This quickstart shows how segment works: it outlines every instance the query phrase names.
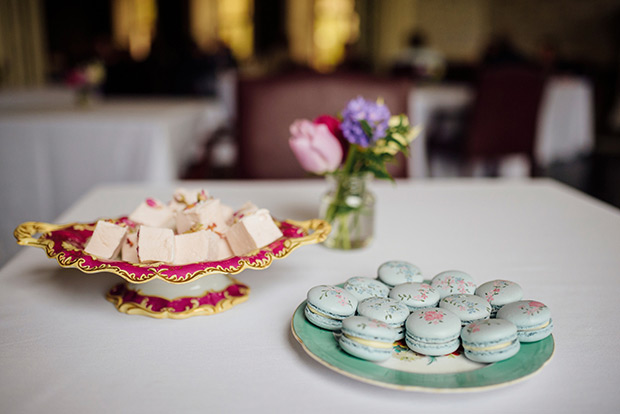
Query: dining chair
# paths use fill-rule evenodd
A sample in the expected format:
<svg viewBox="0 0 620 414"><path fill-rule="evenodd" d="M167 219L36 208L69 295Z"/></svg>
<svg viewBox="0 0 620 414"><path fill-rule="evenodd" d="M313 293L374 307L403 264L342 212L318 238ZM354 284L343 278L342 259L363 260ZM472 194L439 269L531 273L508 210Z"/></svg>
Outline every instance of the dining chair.
<svg viewBox="0 0 620 414"><path fill-rule="evenodd" d="M476 87L476 98L466 117L464 133L445 141L429 138L429 147L433 154L447 156L457 160L466 170L476 163L483 163L491 175L495 175L501 160L510 155L524 155L530 163L530 174L534 173L536 166L534 147L538 115L545 79L541 70L522 65L516 66L511 65L488 68L481 70ZM468 175L470 171L465 171L463 175Z"/></svg>
<svg viewBox="0 0 620 414"><path fill-rule="evenodd" d="M239 164L241 177L252 179L286 179L310 177L300 166L288 144L290 124L297 119L313 119L322 114L336 115L343 109L348 101L358 96L373 100L382 97L392 114L407 113L407 98L410 88L409 81L398 79L386 79L358 73L321 74L303 71L265 78L240 80L238 88L238 121ZM407 175L405 157L400 157L398 165L389 167L391 173L396 177L403 177Z"/></svg>
<svg viewBox="0 0 620 414"><path fill-rule="evenodd" d="M534 143L537 121L545 78L542 72L536 69L523 67L500 67L485 70L481 75L476 101L473 110L468 142L466 148L469 158L495 158L517 153L525 154L533 161Z"/></svg>

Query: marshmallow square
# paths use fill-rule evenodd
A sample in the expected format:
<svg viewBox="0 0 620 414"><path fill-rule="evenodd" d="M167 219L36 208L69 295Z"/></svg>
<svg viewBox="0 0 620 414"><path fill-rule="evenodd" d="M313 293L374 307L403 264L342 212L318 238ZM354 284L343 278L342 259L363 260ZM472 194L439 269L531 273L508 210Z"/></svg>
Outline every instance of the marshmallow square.
<svg viewBox="0 0 620 414"><path fill-rule="evenodd" d="M161 262L172 263L174 258L174 234L172 230L168 228L159 228L146 226L142 225L138 231L138 255L140 262L145 263Z"/></svg>
<svg viewBox="0 0 620 414"><path fill-rule="evenodd" d="M200 196L200 199L204 200L208 199L208 193L204 190L190 190L183 188L179 188L174 191L173 195L173 199L170 201L169 206L173 211L180 211L198 202Z"/></svg>
<svg viewBox="0 0 620 414"><path fill-rule="evenodd" d="M245 216L253 214L258 211L258 207L253 203L248 201L242 205L240 209L234 212L232 216L227 219L227 225L231 226Z"/></svg>
<svg viewBox="0 0 620 414"><path fill-rule="evenodd" d="M86 245L84 249L85 252L104 259L110 259L118 255L127 230L126 228L107 221L99 220L96 225L95 229L92 236Z"/></svg>
<svg viewBox="0 0 620 414"><path fill-rule="evenodd" d="M177 212L176 217L176 223L177 233L180 234L201 229L213 228L218 231L225 232L228 227L223 219L220 201L219 199L211 199L199 202L182 210Z"/></svg>
<svg viewBox="0 0 620 414"><path fill-rule="evenodd" d="M174 236L175 248L175 255L173 264L177 265L181 265L193 263L204 262L209 260L209 245L210 243L209 236L206 231L198 231L195 232L177 235Z"/></svg>
<svg viewBox="0 0 620 414"><path fill-rule="evenodd" d="M223 260L232 257L233 253L226 239L216 233L208 230L203 232L208 235L209 247L208 260L215 261Z"/></svg>
<svg viewBox="0 0 620 414"><path fill-rule="evenodd" d="M234 212L233 208L225 204L220 203L220 206L221 216L224 223L228 226L230 226L234 220Z"/></svg>
<svg viewBox="0 0 620 414"><path fill-rule="evenodd" d="M281 237L282 233L271 217L268 211L264 209L260 209L253 214L244 217L227 231L226 237L231 248L235 255L241 256L267 245Z"/></svg>
<svg viewBox="0 0 620 414"><path fill-rule="evenodd" d="M121 256L122 260L127 262L134 263L139 263L138 253L137 248L138 248L137 237L137 232L129 232L122 243L121 252Z"/></svg>
<svg viewBox="0 0 620 414"><path fill-rule="evenodd" d="M150 198L140 204L128 217L133 222L151 227L157 227L174 228L174 211L169 207L157 200Z"/></svg>

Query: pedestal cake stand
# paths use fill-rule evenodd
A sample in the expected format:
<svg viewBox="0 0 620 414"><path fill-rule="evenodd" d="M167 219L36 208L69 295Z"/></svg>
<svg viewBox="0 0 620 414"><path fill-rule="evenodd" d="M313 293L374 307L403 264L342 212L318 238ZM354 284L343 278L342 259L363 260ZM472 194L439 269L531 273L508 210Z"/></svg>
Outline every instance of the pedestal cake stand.
<svg viewBox="0 0 620 414"><path fill-rule="evenodd" d="M121 313L136 314L159 318L183 319L193 316L219 313L247 300L250 288L231 277L247 269L266 269L274 260L284 258L299 246L323 242L332 228L323 220L315 219L306 221L285 220L276 222L283 234L281 238L247 255L214 262L204 262L185 265L172 265L164 263L130 263L118 260L104 260L84 252L84 247L94 231L96 223L76 223L61 225L38 222L26 222L19 225L14 232L18 244L43 248L49 258L55 258L61 267L74 267L86 273L108 272L120 276L125 281L115 286L105 296ZM126 217L111 219L117 223L125 221Z"/></svg>

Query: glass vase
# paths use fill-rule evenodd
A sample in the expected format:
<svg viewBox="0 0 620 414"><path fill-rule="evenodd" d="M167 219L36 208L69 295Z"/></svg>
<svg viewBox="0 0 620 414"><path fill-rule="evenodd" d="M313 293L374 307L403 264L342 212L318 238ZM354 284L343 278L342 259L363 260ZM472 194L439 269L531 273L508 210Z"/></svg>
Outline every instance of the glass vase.
<svg viewBox="0 0 620 414"><path fill-rule="evenodd" d="M77 108L85 109L90 107L92 102L92 92L89 88L83 87L76 90L75 101Z"/></svg>
<svg viewBox="0 0 620 414"><path fill-rule="evenodd" d="M374 220L375 198L373 194L369 189L369 185L372 179L372 174L355 175L337 174L327 175L329 189L323 196L321 202L319 216L331 224L332 229L328 237L323 243L326 247L345 250L362 248L371 242L374 232Z"/></svg>

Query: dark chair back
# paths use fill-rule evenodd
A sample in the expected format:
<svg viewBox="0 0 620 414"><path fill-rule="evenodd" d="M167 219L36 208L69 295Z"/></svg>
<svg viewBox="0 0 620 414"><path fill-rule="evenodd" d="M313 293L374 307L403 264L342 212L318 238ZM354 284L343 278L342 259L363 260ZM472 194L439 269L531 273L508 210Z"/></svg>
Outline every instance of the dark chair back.
<svg viewBox="0 0 620 414"><path fill-rule="evenodd" d="M239 84L239 140L240 172L243 178L270 179L301 178L310 176L299 165L288 144L290 124L297 119L312 119L323 114L336 115L343 109L348 101L360 95L367 99L383 98L393 114L407 113L407 100L410 84L404 80L384 79L358 74L331 74L327 75L305 72L263 79L241 80ZM406 163L401 156L398 168L390 171L397 177L406 176Z"/></svg>
<svg viewBox="0 0 620 414"><path fill-rule="evenodd" d="M479 81L477 96L473 109L468 139L466 143L466 155L471 159L494 159L511 154L525 154L533 161L534 144L538 112L544 85L544 75L538 70L527 67L497 67L487 69L482 72Z"/></svg>

